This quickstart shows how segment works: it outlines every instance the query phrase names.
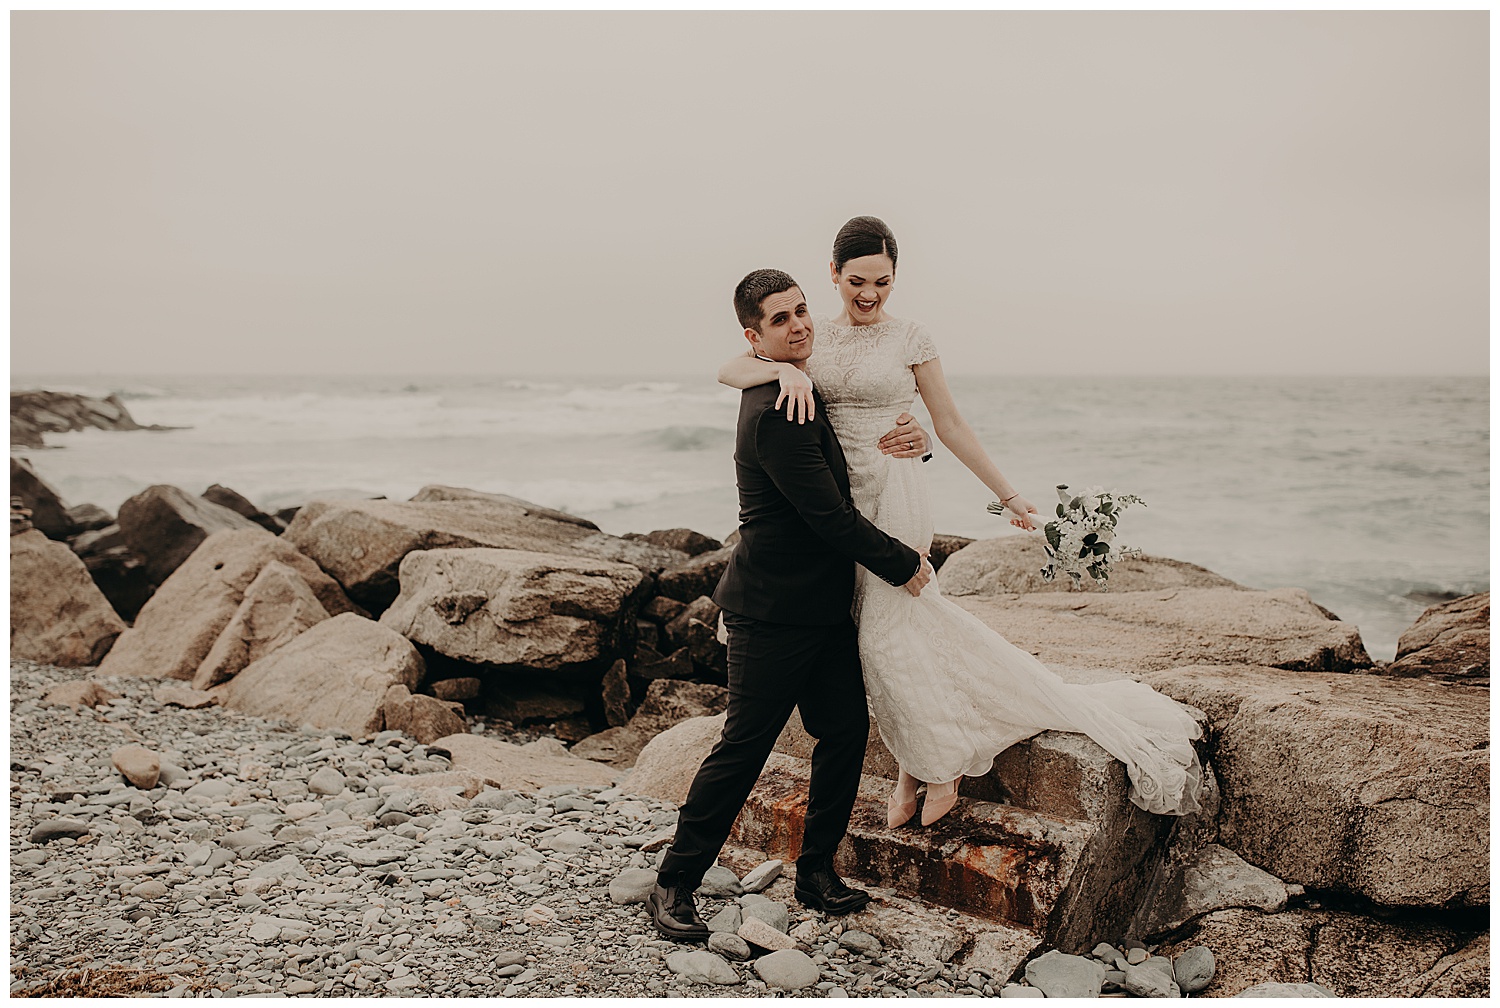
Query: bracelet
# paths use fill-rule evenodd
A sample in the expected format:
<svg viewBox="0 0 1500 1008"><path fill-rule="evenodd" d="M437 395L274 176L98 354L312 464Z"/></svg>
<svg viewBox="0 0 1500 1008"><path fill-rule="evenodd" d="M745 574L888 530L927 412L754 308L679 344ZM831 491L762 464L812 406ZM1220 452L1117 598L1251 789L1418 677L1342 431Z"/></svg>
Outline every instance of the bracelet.
<svg viewBox="0 0 1500 1008"><path fill-rule="evenodd" d="M1020 495L1018 492L1000 501L1002 505L1007 503L1011 500Z"/></svg>

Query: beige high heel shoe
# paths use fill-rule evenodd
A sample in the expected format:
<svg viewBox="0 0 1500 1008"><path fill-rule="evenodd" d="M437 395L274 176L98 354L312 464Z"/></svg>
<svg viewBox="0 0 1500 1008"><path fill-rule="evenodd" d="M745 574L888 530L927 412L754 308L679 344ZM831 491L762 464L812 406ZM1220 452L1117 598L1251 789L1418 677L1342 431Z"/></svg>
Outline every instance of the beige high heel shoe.
<svg viewBox="0 0 1500 1008"><path fill-rule="evenodd" d="M897 784L888 799L888 811L887 822L888 828L894 829L908 822L915 813L917 804L916 785L920 782L904 771L899 771ZM898 801L898 796L902 795L904 790L911 795L910 800Z"/></svg>
<svg viewBox="0 0 1500 1008"><path fill-rule="evenodd" d="M955 805L958 798L957 789L960 778L942 785L929 784L926 790L927 795L922 808L921 822L922 826L929 826L951 810Z"/></svg>

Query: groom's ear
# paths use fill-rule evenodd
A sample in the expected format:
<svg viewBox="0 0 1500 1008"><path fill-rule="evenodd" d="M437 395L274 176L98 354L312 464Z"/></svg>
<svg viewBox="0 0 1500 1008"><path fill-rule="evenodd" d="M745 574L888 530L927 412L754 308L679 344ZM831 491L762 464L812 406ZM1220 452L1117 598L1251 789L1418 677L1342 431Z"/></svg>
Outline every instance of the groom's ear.
<svg viewBox="0 0 1500 1008"><path fill-rule="evenodd" d="M756 330L751 328L747 328L743 331L745 337L753 349L758 350L761 338L761 334Z"/></svg>

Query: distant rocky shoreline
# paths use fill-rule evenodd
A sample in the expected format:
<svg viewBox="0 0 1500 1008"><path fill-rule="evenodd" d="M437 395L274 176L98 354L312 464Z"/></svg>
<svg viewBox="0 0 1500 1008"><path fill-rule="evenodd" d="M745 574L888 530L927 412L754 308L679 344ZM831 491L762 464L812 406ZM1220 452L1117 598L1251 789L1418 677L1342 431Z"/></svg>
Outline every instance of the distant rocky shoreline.
<svg viewBox="0 0 1500 1008"><path fill-rule="evenodd" d="M154 971L181 992L1233 996L1261 984L1317 984L1336 995L1484 995L1488 991L1488 593L1432 605L1405 635L1392 664L1371 662L1356 631L1296 588L1253 591L1187 562L1149 557L1122 562L1107 593L1042 583L1040 545L1027 536L933 544L943 592L1073 681L1132 675L1203 712L1203 755L1213 802L1202 814L1172 821L1127 802L1124 769L1084 737L1047 732L1011 749L987 777L967 779L955 813L932 829L885 830L879 802L895 771L872 732L866 781L840 867L876 888L877 909L848 922L805 913L770 879L765 895L784 909L735 928L710 953L657 944L639 907L616 901L670 838L673 810L723 719L725 653L710 595L734 546L684 528L615 537L578 517L498 494L434 484L407 501L320 499L268 516L227 486L199 494L154 485L120 506L67 505L23 459L12 458L13 989L64 992L100 962L82 936L109 939L109 966ZM810 743L794 718L735 831L731 891L747 871L794 858ZM96 892L66 937L42 925L81 893ZM207 948L195 935L205 927L235 936ZM573 851L547 846L565 833L585 837Z"/></svg>

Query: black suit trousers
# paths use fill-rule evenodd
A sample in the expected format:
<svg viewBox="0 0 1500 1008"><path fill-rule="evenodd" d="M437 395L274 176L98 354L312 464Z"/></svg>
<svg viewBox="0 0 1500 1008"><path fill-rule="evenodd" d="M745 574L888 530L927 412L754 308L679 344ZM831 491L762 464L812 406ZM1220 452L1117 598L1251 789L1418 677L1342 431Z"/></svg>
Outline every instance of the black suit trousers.
<svg viewBox="0 0 1500 1008"><path fill-rule="evenodd" d="M680 811L675 838L658 871L663 880L679 874L694 888L712 866L793 709L799 709L806 731L815 739L799 869L828 864L845 833L858 789L868 735L868 712L858 655L856 627L851 620L835 626L802 626L765 622L725 611L724 618L728 634L728 677L730 693L723 735L700 766Z"/></svg>

